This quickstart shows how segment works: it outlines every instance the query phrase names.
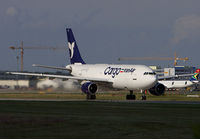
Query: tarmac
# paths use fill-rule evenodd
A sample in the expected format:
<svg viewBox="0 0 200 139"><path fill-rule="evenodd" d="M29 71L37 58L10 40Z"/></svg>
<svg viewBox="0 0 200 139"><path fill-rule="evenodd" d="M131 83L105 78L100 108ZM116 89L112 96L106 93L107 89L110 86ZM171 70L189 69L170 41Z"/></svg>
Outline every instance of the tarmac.
<svg viewBox="0 0 200 139"><path fill-rule="evenodd" d="M144 100L100 100L96 99L98 100L94 100L78 99L26 99L10 98L0 98L0 101L42 101L46 102L49 101L66 102L100 102L117 103L139 103L160 104L200 104L200 101L160 101Z"/></svg>

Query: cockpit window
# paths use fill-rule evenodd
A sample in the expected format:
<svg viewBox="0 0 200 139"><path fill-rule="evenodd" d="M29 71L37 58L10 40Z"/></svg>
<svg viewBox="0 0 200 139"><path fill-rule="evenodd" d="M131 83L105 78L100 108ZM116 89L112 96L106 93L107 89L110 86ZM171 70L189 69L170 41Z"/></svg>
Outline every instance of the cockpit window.
<svg viewBox="0 0 200 139"><path fill-rule="evenodd" d="M156 73L154 72L145 72L144 75L156 75Z"/></svg>

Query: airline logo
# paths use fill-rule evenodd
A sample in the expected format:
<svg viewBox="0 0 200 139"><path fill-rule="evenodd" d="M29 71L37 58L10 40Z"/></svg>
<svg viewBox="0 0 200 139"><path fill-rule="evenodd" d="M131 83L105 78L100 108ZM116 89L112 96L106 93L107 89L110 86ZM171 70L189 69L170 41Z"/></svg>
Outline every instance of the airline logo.
<svg viewBox="0 0 200 139"><path fill-rule="evenodd" d="M113 78L120 73L133 73L135 70L135 68L129 68L131 69L123 68L119 68L107 67L104 71L104 75L111 75L112 77Z"/></svg>
<svg viewBox="0 0 200 139"><path fill-rule="evenodd" d="M73 41L72 44L69 42L68 41L68 46L70 50L71 54L70 58L72 58L74 53L74 49L75 43Z"/></svg>
<svg viewBox="0 0 200 139"><path fill-rule="evenodd" d="M198 80L199 75L200 74L195 72L195 74L193 75L191 80Z"/></svg>
<svg viewBox="0 0 200 139"><path fill-rule="evenodd" d="M200 72L200 69L197 69L194 74L190 80L193 81L194 80L198 80Z"/></svg>

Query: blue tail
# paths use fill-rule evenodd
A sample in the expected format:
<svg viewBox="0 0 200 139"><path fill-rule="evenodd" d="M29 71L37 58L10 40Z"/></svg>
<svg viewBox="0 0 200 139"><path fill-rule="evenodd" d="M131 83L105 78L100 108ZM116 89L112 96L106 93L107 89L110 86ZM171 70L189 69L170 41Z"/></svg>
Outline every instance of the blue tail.
<svg viewBox="0 0 200 139"><path fill-rule="evenodd" d="M75 39L72 31L71 28L66 28L67 35L68 41L69 52L70 56L70 60L71 64L79 63L84 64L85 64L85 63L82 58L79 51L78 47L76 43L76 40Z"/></svg>

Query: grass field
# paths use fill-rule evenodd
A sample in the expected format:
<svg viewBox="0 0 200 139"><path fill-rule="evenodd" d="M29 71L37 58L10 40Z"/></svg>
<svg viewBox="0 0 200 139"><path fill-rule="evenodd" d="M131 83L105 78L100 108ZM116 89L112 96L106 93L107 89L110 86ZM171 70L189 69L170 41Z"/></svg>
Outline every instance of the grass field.
<svg viewBox="0 0 200 139"><path fill-rule="evenodd" d="M45 91L13 91L7 90L7 92L0 92L0 98L16 98L21 99L19 98L26 99L67 99L85 99L86 97L86 95L80 92L78 93L65 93L57 91L47 92L49 91L43 92ZM154 95L147 94L147 100L151 100L158 101L156 100L163 101L200 101L200 97L187 97L187 95L185 94L180 94L176 92L167 92L163 95L165 96L152 96ZM127 92L111 91L113 92L105 92L97 93L97 99L104 100L125 100L126 98L126 94L128 94L128 90ZM141 99L141 93L135 93L136 95L136 99L139 100ZM194 93L200 96L200 92L196 92Z"/></svg>
<svg viewBox="0 0 200 139"><path fill-rule="evenodd" d="M178 138L182 139L195 138L200 138L200 105L196 104L161 104L127 103L86 102L54 102L46 101L48 102L18 101L0 101L0 138L74 138L92 139L107 138L112 138L116 139L127 138L159 138L173 139Z"/></svg>

